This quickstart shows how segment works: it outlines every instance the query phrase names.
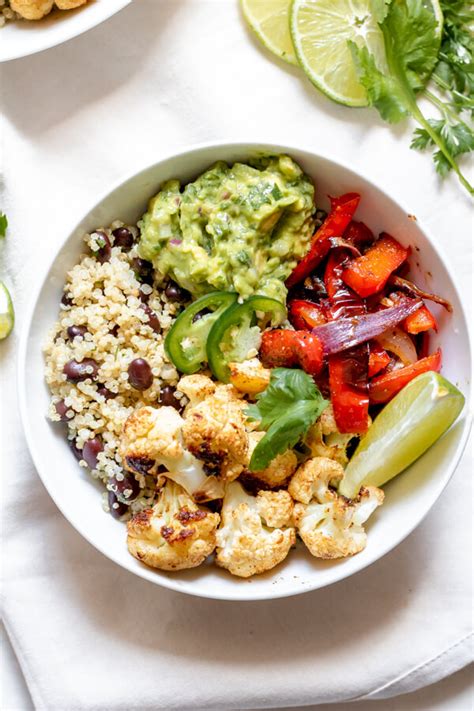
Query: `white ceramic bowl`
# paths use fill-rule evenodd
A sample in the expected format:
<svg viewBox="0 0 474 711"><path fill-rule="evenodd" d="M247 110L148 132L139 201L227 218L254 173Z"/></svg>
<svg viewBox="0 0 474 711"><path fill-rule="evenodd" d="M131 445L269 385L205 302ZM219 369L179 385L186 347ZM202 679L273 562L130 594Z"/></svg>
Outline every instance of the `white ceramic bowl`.
<svg viewBox="0 0 474 711"><path fill-rule="evenodd" d="M47 272L40 277L36 295L26 319L20 348L19 367L19 389L22 418L29 447L39 474L51 496L70 523L96 548L124 568L154 583L179 591L210 598L245 600L267 599L296 594L326 586L363 569L399 544L422 520L446 486L460 458L468 436L469 419L465 414L451 430L408 470L387 485L385 503L368 523L368 545L360 555L336 562L316 561L301 547L291 552L286 561L270 572L250 580L240 580L211 565L174 574L151 570L129 555L126 548L124 526L102 511L100 486L79 468L66 443L62 426L50 424L46 418L49 396L43 377L42 345L48 330L56 320L66 272L76 263L83 248L82 236L85 232L119 219L133 224L145 211L148 199L156 193L163 180L176 177L185 182L198 175L217 160L242 161L259 152L284 152L290 154L315 181L318 206L328 207L327 196L352 191L361 192L362 200L356 217L366 222L375 232L385 230L413 249L413 274L418 284L437 291L450 300L455 310L451 316L442 309L435 308L440 324L439 333L433 338L432 348L442 345L444 357L443 373L461 389L469 401L470 381L470 348L466 322L461 303L444 258L419 224L377 186L340 164L301 149L275 145L222 143L197 147L156 163L120 183L86 211L80 223L71 231Z"/></svg>
<svg viewBox="0 0 474 711"><path fill-rule="evenodd" d="M15 21L6 23L4 27L0 28L0 62L7 61L27 56L54 47L79 35L98 25L118 12L133 0L90 0L86 5L74 10L64 11L55 11L40 21Z"/></svg>

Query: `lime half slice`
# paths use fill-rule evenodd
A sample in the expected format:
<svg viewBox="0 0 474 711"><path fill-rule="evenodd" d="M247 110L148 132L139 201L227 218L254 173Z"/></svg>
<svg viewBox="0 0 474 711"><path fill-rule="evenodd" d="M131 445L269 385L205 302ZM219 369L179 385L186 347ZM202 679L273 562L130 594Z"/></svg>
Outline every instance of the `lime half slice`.
<svg viewBox="0 0 474 711"><path fill-rule="evenodd" d="M378 67L383 71L385 66L385 54L383 36L377 22L376 15L373 9L373 0L293 0L290 12L290 27L294 46L299 63L312 83L332 100L351 107L367 106L368 102L365 90L359 83L348 43L350 39L360 46L365 45L374 56ZM441 37L442 23L442 14L438 0L425 0L425 5L433 11L438 22L438 32Z"/></svg>
<svg viewBox="0 0 474 711"><path fill-rule="evenodd" d="M295 54L289 28L289 12L291 0L240 0L244 16L250 26L267 49L290 64L297 65L298 61Z"/></svg>
<svg viewBox="0 0 474 711"><path fill-rule="evenodd" d="M345 471L345 475L339 486L339 493L349 498L357 496L361 486L373 485L380 487L405 469L427 450L454 422L463 408L465 399L461 392L441 375L431 371L420 375L413 380L390 401L375 419L367 433L361 440Z"/></svg>
<svg viewBox="0 0 474 711"><path fill-rule="evenodd" d="M14 313L13 304L8 290L4 283L0 281L0 340L5 339L12 331L14 324Z"/></svg>

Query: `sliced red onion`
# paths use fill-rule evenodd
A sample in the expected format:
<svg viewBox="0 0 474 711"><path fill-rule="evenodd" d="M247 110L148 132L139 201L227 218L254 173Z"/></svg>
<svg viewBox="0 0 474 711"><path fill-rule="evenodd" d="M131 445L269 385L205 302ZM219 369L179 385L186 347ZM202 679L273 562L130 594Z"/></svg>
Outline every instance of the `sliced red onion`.
<svg viewBox="0 0 474 711"><path fill-rule="evenodd" d="M374 338L388 329L394 327L401 321L408 317L422 306L422 301L405 297L401 297L397 305L377 312L349 318L344 318L333 321L314 328L311 332L316 335L322 343L324 354L329 355L348 349Z"/></svg>
<svg viewBox="0 0 474 711"><path fill-rule="evenodd" d="M359 249L350 241L346 240L342 237L331 237L329 241L330 241L332 247L337 248L343 248L351 252L354 257L360 257L361 253Z"/></svg>
<svg viewBox="0 0 474 711"><path fill-rule="evenodd" d="M418 359L416 348L410 336L400 328L397 327L389 329L374 338L384 349L397 356L404 365L408 365L417 361Z"/></svg>
<svg viewBox="0 0 474 711"><path fill-rule="evenodd" d="M437 295L424 291L412 282L397 275L392 275L389 279L389 283L400 288L408 292L412 295L437 303L443 306L448 312L452 312L453 310L451 303L447 300Z"/></svg>
<svg viewBox="0 0 474 711"><path fill-rule="evenodd" d="M176 245L180 245L182 242L182 240L177 238L174 238L170 240L170 244Z"/></svg>

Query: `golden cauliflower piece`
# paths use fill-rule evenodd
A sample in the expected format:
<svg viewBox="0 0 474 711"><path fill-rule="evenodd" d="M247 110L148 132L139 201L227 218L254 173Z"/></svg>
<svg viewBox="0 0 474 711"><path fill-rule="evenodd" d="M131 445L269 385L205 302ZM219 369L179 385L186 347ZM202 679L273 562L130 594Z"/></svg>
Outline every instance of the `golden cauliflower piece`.
<svg viewBox="0 0 474 711"><path fill-rule="evenodd" d="M203 401L207 397L214 394L216 387L216 383L206 376L199 374L194 374L192 375L183 376L178 383L178 390L184 393L189 400L188 408L193 407Z"/></svg>
<svg viewBox="0 0 474 711"><path fill-rule="evenodd" d="M238 363L229 363L230 373L230 382L239 391L246 394L255 395L263 391L269 385L271 370L265 368L257 357Z"/></svg>
<svg viewBox="0 0 474 711"><path fill-rule="evenodd" d="M184 446L182 432L184 420L174 408L165 406L157 408L146 406L137 410L126 420L119 449L125 468L139 475L155 475L160 466L165 467L167 477L172 479L185 488L188 493L193 495L195 499L201 501L222 497L224 492L223 484L214 477L207 475L202 464Z"/></svg>
<svg viewBox="0 0 474 711"><path fill-rule="evenodd" d="M320 417L310 428L305 438L305 443L309 448L313 457L325 457L333 459L344 467L348 464L347 448L351 440L359 435L350 433L346 434L340 433L337 427L334 416L332 405L329 405L323 412Z"/></svg>
<svg viewBox="0 0 474 711"><path fill-rule="evenodd" d="M151 567L166 570L180 570L199 566L213 551L216 545L216 532L220 518L218 514L209 512L197 506L184 489L168 479L161 491L157 503L151 508L136 514L127 524L127 544L129 552L136 558Z"/></svg>
<svg viewBox="0 0 474 711"><path fill-rule="evenodd" d="M214 393L208 396L197 405L188 409L182 431L185 445L194 456L203 462L205 471L210 474L220 474L225 478L229 480L235 479L243 470L248 450L248 436L245 426L245 418L243 410L246 403L237 397L236 392L232 385L217 385Z"/></svg>
<svg viewBox="0 0 474 711"><path fill-rule="evenodd" d="M238 482L231 482L227 486L221 513L221 526L217 533L217 550L216 561L218 565L228 570L231 574L245 578L268 570L274 567L284 559L295 542L295 530L290 526L293 505L287 492L261 492L255 497L248 495Z"/></svg>
<svg viewBox="0 0 474 711"><path fill-rule="evenodd" d="M61 10L67 10L76 8L81 6L85 4L89 0L55 0L56 6Z"/></svg>
<svg viewBox="0 0 474 711"><path fill-rule="evenodd" d="M362 488L357 499L347 500L330 487L330 482L334 487L344 476L344 469L335 461L324 457L317 457L308 461L298 469L291 481L288 490L292 497L299 502L294 507L294 518L298 533L313 556L325 559L341 558L356 554L366 547L367 537L363 525L376 508L382 504L384 499L383 491L375 487Z"/></svg>
<svg viewBox="0 0 474 711"><path fill-rule="evenodd" d="M247 467L241 475L245 482L250 487L265 489L283 486L294 473L297 467L297 458L292 449L287 451L275 457L266 468L257 472L252 472ZM249 432L249 446L246 465L248 467L254 449L266 433L259 431Z"/></svg>
<svg viewBox="0 0 474 711"><path fill-rule="evenodd" d="M51 12L55 0L10 0L11 9L20 14L24 19L31 20L39 20Z"/></svg>

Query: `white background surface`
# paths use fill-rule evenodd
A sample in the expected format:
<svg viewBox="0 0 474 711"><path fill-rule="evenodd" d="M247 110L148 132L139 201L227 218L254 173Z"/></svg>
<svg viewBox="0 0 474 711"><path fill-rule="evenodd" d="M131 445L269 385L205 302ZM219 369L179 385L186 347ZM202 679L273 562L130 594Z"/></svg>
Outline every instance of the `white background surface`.
<svg viewBox="0 0 474 711"><path fill-rule="evenodd" d="M4 65L0 70L2 97L5 188L1 202L10 219L10 231L4 247L2 272L14 296L18 319L15 333L1 348L0 356L12 404L15 396L12 386L15 347L25 301L39 264L46 260L85 206L121 174L192 142L225 138L307 143L308 148L330 153L337 159L367 173L422 220L438 238L453 265L471 317L472 234L471 205L453 178L441 187L428 158L408 150L409 131L405 128L388 129L373 112L344 109L325 100L292 69L271 60L259 49L240 21L234 0L138 0L107 23L65 45L36 56ZM461 636L469 622L469 589L465 573L469 566L470 512L467 479L470 465L466 459L444 496L418 530L389 558L356 577L346 589L360 596L381 594L398 601L389 618L392 626L413 619L412 637L405 641L407 654L433 630L429 616L436 610L441 647L430 650L431 657L444 651L451 632ZM411 698L373 702L369 709L446 709L464 711L468 702L466 672L440 686L441 691L427 690L415 706ZM28 519L48 524L53 532L100 566L106 568L58 515L28 466L23 484L34 492L34 508L21 521L23 532L28 532ZM4 409L2 449L18 457L8 463L8 471L18 472L29 461L22 450L16 416ZM378 636L388 634L388 622L379 617ZM77 597L75 611L79 616L88 609ZM342 590L336 587L327 591L327 602ZM294 615L309 603L294 601ZM55 561L62 562L61 551L52 546ZM366 600L371 612L376 598ZM19 558L16 573L24 573ZM377 569L386 580L377 581ZM28 602L28 587L21 590ZM178 602L184 611L191 605ZM357 650L357 638L350 641Z"/></svg>

